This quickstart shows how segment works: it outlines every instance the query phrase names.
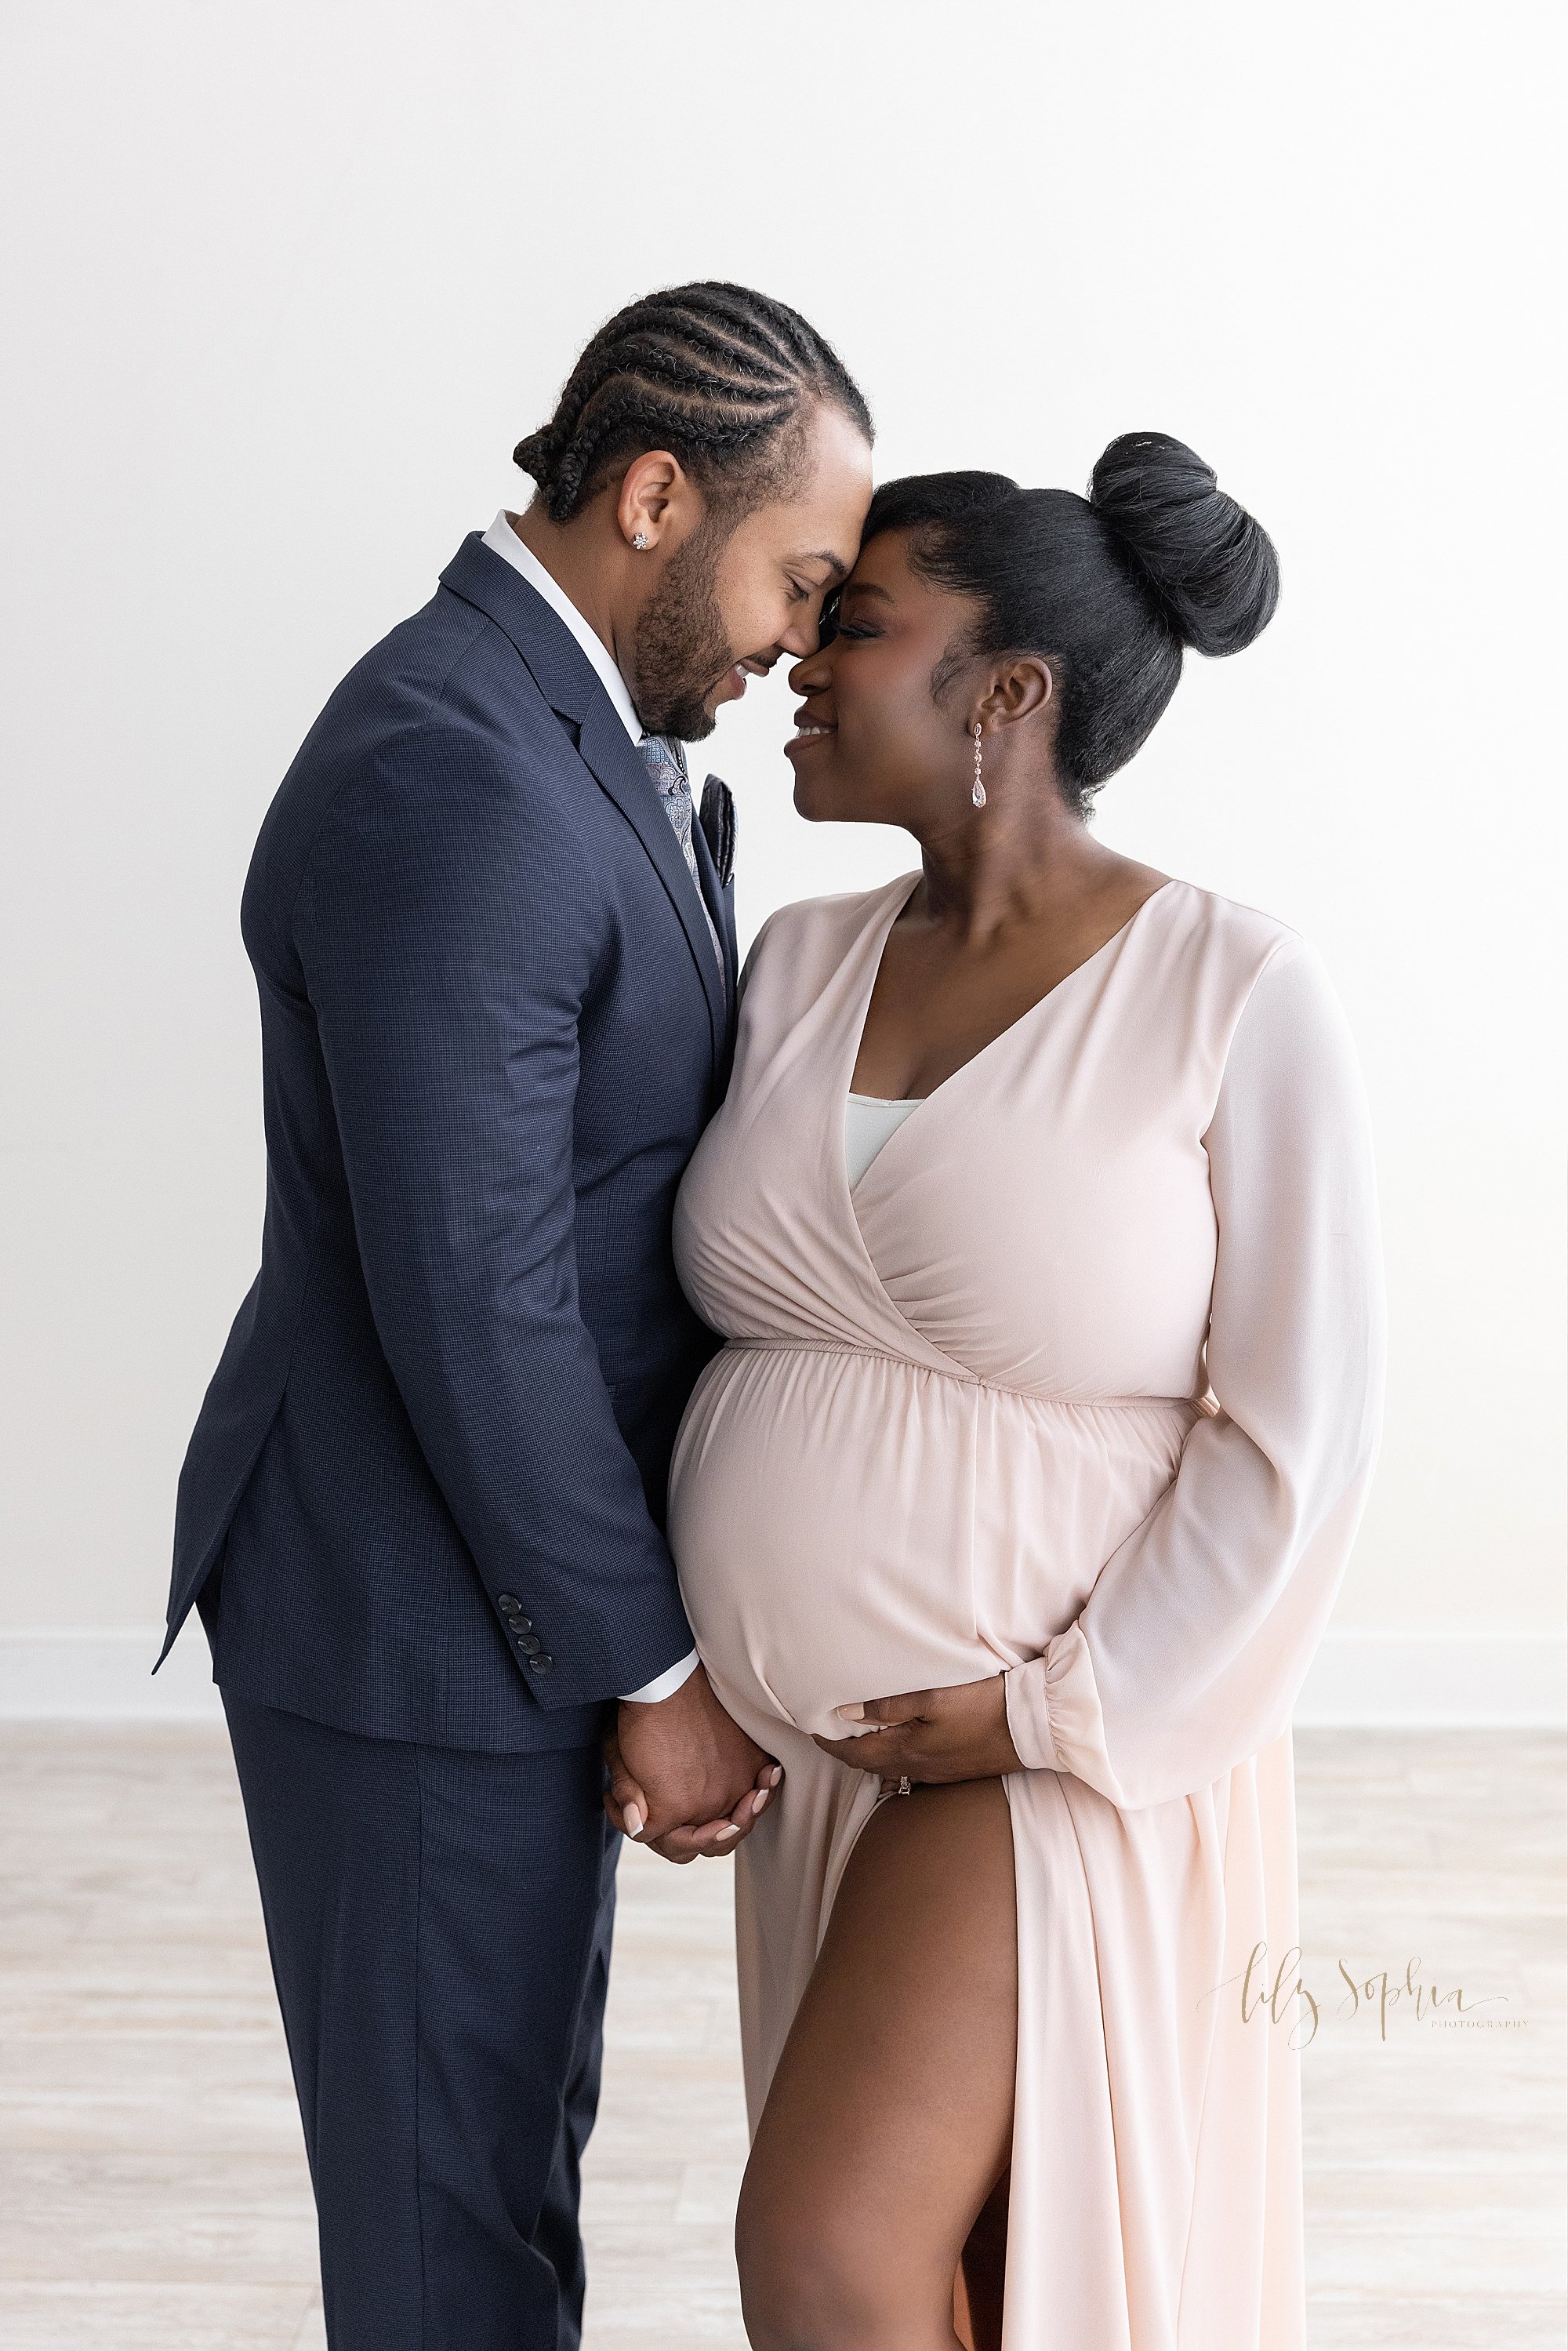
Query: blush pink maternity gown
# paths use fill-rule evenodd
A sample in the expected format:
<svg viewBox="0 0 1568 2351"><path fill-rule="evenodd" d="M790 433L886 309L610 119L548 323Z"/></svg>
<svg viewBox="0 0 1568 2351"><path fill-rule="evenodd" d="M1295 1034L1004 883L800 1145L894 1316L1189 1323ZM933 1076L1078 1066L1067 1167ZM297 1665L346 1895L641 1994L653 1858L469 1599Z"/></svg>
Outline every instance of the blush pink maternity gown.
<svg viewBox="0 0 1568 2351"><path fill-rule="evenodd" d="M689 1404L672 1472L671 1533L691 1622L714 1683L737 1719L788 1767L781 1799L737 1855L737 1936L748 2102L755 2123L878 1782L821 1753L808 1734L845 1735L838 1706L1001 1673L1022 1771L1006 1780L1016 1860L1019 2005L1005 2325L1006 2351L1300 2351L1305 2335L1295 2012L1242 2014L1240 1976L1260 1943L1272 1970L1297 1936L1290 1713L1342 1578L1376 1445L1383 1348L1377 1225L1364 1098L1342 1013L1312 950L1281 924L1178 881L1165 883L1113 939L920 1105L848 1187L844 1104L883 944L917 875L873 892L788 907L768 922L751 963L731 1092L693 1160L676 1207L676 1257L690 1297L727 1341Z"/></svg>

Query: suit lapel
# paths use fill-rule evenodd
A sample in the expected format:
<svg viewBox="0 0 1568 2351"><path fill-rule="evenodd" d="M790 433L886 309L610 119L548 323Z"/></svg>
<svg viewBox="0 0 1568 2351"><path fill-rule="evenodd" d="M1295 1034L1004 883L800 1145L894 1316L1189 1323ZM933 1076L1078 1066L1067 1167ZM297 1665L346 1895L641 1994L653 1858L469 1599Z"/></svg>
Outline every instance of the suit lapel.
<svg viewBox="0 0 1568 2351"><path fill-rule="evenodd" d="M727 1041L727 1008L724 979L716 962L697 891L650 774L609 698L596 680L597 700L581 719L578 744L579 755L637 834L664 883L696 963L708 1007L716 1061L723 1059Z"/></svg>
<svg viewBox="0 0 1568 2351"><path fill-rule="evenodd" d="M443 587L485 613L509 639L553 709L577 730L578 754L632 827L657 872L686 937L707 1002L715 1061L722 1067L727 1049L728 1006L733 1000L733 919L719 925L726 944L726 991L695 887L651 776L589 660L566 626L525 579L472 532L440 577ZM708 860L704 871L716 906L722 904ZM708 856L700 826L693 824L699 860Z"/></svg>

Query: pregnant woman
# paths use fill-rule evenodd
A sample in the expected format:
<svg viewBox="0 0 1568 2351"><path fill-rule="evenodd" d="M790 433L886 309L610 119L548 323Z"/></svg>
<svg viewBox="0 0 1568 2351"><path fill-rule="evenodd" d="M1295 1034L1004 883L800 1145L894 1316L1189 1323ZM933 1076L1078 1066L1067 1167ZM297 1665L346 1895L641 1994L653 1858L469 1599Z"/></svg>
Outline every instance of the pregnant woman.
<svg viewBox="0 0 1568 2351"><path fill-rule="evenodd" d="M766 925L748 968L733 1088L685 1179L675 1239L686 1289L727 1341L694 1395L674 1460L671 1530L690 1617L718 1696L787 1776L736 1865L745 2055L754 2140L737 2228L747 2327L761 2351L1299 2351L1304 2337L1299 2128L1290 1954L1296 1930L1290 1713L1333 1603L1364 1500L1379 1420L1382 1291L1366 1116L1344 1020L1314 952L1286 925L1108 851L1085 827L1090 798L1145 741L1177 684L1185 648L1229 654L1264 627L1278 590L1270 540L1180 443L1140 434L1107 450L1086 499L977 473L912 477L880 491L830 639L798 668L797 805L807 818L901 825L920 843L922 869L875 891L785 908Z"/></svg>

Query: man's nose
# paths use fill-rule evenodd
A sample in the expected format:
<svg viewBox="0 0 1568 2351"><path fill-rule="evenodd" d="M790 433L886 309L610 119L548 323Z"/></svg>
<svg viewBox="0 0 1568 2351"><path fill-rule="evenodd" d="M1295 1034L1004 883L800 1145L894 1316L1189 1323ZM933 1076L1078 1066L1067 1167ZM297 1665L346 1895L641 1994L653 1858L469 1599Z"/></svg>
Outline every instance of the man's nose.
<svg viewBox="0 0 1568 2351"><path fill-rule="evenodd" d="M818 652L821 643L823 615L831 599L825 591L808 611L799 613L791 625L778 642L779 651L809 659Z"/></svg>
<svg viewBox="0 0 1568 2351"><path fill-rule="evenodd" d="M796 622L778 641L777 650L781 654L788 654L798 658L810 655L816 648L821 629L816 620Z"/></svg>

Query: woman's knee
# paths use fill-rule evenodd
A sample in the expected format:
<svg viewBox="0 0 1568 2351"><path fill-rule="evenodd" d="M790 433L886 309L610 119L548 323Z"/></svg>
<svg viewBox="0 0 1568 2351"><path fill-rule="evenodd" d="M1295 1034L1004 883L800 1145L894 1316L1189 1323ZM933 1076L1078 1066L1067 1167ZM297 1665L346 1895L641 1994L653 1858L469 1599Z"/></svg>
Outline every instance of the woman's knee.
<svg viewBox="0 0 1568 2351"><path fill-rule="evenodd" d="M744 2316L751 2351L892 2351L911 2339L903 2328L896 2288L889 2294L888 2282L875 2277L874 2235L858 2231L845 2214L828 2218L794 2202L768 2203L760 2190L747 2191L749 2181L743 2190L737 2214L736 2248Z"/></svg>

